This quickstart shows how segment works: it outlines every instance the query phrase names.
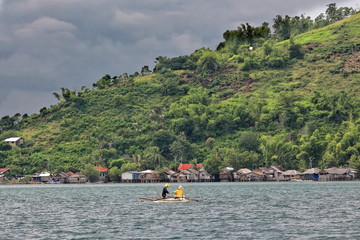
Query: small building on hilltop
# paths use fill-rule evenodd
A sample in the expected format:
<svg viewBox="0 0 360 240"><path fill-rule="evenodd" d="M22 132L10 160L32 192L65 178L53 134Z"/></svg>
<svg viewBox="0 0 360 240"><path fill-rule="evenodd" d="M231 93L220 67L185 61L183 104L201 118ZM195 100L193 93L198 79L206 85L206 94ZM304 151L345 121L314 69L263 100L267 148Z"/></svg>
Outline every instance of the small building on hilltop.
<svg viewBox="0 0 360 240"><path fill-rule="evenodd" d="M12 138L8 138L3 141L6 142L8 145L13 146L19 146L23 144L24 142L23 138L19 137L10 137Z"/></svg>

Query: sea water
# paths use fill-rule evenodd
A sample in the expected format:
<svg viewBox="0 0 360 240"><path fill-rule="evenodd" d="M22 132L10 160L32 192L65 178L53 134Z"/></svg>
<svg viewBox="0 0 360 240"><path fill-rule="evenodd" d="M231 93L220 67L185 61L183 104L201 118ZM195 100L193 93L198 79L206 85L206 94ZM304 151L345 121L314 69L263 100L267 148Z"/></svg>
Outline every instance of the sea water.
<svg viewBox="0 0 360 240"><path fill-rule="evenodd" d="M0 239L360 239L360 182L274 182L272 183L182 183L186 196L203 201L194 201L187 203L157 203L140 199L137 197L157 197L161 191L163 184L95 184L73 185L0 185ZM178 184L170 183L169 191L173 192Z"/></svg>

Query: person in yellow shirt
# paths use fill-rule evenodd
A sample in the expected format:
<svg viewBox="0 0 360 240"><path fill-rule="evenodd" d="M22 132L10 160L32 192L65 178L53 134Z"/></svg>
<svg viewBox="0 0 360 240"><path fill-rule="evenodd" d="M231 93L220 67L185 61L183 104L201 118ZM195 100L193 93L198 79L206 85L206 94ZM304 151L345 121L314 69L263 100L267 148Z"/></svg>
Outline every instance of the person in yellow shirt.
<svg viewBox="0 0 360 240"><path fill-rule="evenodd" d="M183 192L183 187L180 185L174 192L175 196L173 197L176 198L184 197Z"/></svg>

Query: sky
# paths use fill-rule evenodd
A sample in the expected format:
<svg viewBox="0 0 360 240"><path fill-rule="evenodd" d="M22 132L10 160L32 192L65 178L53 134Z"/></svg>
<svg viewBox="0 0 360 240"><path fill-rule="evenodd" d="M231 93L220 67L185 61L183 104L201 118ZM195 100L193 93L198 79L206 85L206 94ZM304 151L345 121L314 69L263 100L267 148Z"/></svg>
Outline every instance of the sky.
<svg viewBox="0 0 360 240"><path fill-rule="evenodd" d="M243 22L257 27L263 22L269 22L272 26L272 19L277 15L297 16L301 14L314 18L326 10L326 4L336 3L338 7L346 6L359 9L358 0L304 0L300 1L278 0L118 0L0 0L0 118L6 115L38 113L41 108L56 104L57 101L52 92L61 92L61 87L77 90L84 86L89 88L104 75L118 76L124 73L132 74L147 65L153 68L155 58L159 56L173 57L191 54L197 49L204 47L214 49L222 40L222 34L227 30L235 29Z"/></svg>

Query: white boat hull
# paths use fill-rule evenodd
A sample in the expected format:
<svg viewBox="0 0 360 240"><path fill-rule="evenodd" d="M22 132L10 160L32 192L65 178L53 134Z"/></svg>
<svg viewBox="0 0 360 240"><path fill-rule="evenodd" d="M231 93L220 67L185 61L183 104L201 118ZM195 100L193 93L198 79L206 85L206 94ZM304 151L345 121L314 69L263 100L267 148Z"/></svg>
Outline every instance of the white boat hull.
<svg viewBox="0 0 360 240"><path fill-rule="evenodd" d="M185 203L190 201L190 200L183 197L179 198L170 197L168 198L162 199L164 198L151 198L145 197L141 197L138 199L153 201L153 202L162 203Z"/></svg>

